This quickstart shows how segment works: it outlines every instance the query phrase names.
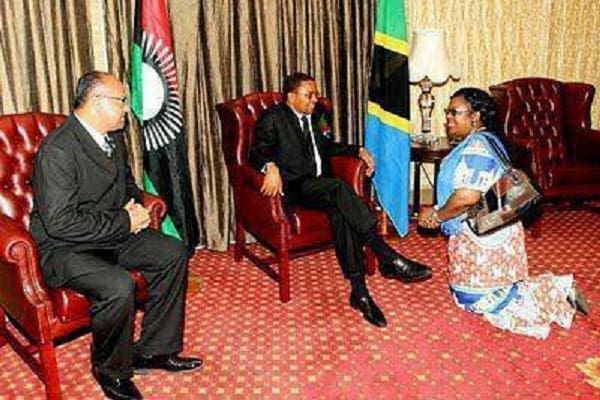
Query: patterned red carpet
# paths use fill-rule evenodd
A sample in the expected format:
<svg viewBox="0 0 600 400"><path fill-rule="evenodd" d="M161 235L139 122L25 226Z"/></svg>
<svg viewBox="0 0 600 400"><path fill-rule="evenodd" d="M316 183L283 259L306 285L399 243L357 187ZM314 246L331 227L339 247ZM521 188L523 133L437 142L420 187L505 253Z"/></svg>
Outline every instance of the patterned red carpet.
<svg viewBox="0 0 600 400"><path fill-rule="evenodd" d="M548 270L558 273L574 272L581 288L588 297L592 313L587 319L577 316L570 331L554 328L548 341L540 341L499 331L480 319L455 308L447 289L445 271L445 243L442 237L421 237L413 230L405 240L393 242L404 254L434 266L435 276L430 282L411 285L385 280L379 274L368 279L374 297L383 309L390 325L384 330L373 328L348 306L348 289L340 273L332 250L292 262L292 301L286 305L278 303L276 286L263 272L246 262L235 264L231 255L200 250L191 263L192 276L188 298L185 353L203 355L206 364L201 371L182 375L159 373L136 377L135 381L145 396L151 399L244 398L365 398L439 399L458 398L598 398L600 394L600 248L600 215L580 211L549 214L543 237L537 240L527 238L532 275ZM59 368L64 397L68 399L100 399L103 395L89 372L88 334L58 348ZM9 347L0 348L0 399L31 399L45 397L41 383Z"/></svg>

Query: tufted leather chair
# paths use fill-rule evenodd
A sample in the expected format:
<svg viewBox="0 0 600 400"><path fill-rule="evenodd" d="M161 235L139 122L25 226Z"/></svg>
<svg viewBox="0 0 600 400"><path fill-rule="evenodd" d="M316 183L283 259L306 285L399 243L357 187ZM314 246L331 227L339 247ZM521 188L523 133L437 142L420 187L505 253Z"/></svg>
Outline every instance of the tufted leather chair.
<svg viewBox="0 0 600 400"><path fill-rule="evenodd" d="M43 138L65 120L66 116L41 113L20 114L0 116L0 347L8 343L45 383L47 398L60 400L61 394L55 352L55 344L90 326L89 303L85 297L71 290L50 288L44 284L38 262L38 251L35 243L28 231L29 215L33 202L33 196L30 181L35 154ZM144 205L149 208L153 221L152 226L156 229L166 210L166 204L157 197L144 194ZM136 284L136 300L139 304L148 298L147 284L139 272L131 271ZM8 329L7 322L11 322L13 327L20 332L27 341L24 346L11 329ZM32 356L39 353L39 360Z"/></svg>
<svg viewBox="0 0 600 400"><path fill-rule="evenodd" d="M600 198L600 131L591 129L590 111L596 88L589 84L565 82L544 78L521 78L490 87L490 91L498 104L500 125L514 149L514 161L517 166L526 170L531 174L541 189L544 198L541 210L548 208L553 203L566 200L573 204L581 201ZM541 218L538 218L533 229L534 236L541 236Z"/></svg>
<svg viewBox="0 0 600 400"><path fill-rule="evenodd" d="M271 198L263 196L260 192L264 176L248 163L248 152L254 141L254 132L256 122L263 112L284 100L280 92L255 92L217 105L222 131L222 147L233 191L236 215L236 239L234 255L236 261L241 261L244 255L266 272L279 286L279 297L282 302L289 302L290 296L289 260L321 250L332 246L332 235L327 215L322 211L297 208L290 209L284 206L281 196ZM344 156L336 156L331 159L332 174L346 181L368 205L372 206L369 196L369 184L365 174L367 166L359 158ZM262 258L245 246L245 234L246 230L275 255ZM332 113L332 102L326 98L320 98L314 112L325 113L329 121ZM374 254L367 250L367 272L373 275L375 268ZM278 272L271 269L270 265L275 263L279 265Z"/></svg>

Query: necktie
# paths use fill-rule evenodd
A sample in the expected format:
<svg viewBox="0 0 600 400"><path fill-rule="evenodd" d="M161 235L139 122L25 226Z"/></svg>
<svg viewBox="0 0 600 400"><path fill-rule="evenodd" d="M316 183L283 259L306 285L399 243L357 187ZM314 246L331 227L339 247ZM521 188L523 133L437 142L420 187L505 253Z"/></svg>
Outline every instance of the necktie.
<svg viewBox="0 0 600 400"><path fill-rule="evenodd" d="M102 147L103 150L109 158L112 156L113 150L114 150L116 146L113 137L112 139L109 135L105 135L104 139L104 143Z"/></svg>
<svg viewBox="0 0 600 400"><path fill-rule="evenodd" d="M311 170L313 174L316 174L316 166L314 150L312 139L312 135L309 126L309 121L307 116L302 116L302 126L303 136L305 144L305 152L310 161Z"/></svg>
<svg viewBox="0 0 600 400"><path fill-rule="evenodd" d="M310 141L310 134L309 121L307 116L303 116L302 119L302 126L303 136L305 141Z"/></svg>

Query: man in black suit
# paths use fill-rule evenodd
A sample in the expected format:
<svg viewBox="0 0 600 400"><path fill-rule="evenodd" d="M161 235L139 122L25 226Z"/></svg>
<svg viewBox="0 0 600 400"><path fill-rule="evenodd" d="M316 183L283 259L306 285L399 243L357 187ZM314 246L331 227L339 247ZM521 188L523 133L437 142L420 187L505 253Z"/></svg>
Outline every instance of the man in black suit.
<svg viewBox="0 0 600 400"><path fill-rule="evenodd" d="M82 76L77 85L74 111L64 123L45 138L36 157L33 175L34 204L31 216L31 232L37 242L40 254L40 263L46 283L53 287L67 287L83 294L91 301L92 331L92 371L107 396L116 399L136 399L142 396L131 380L133 373L155 368L177 372L198 368L202 363L202 359L178 357L183 345L185 291L187 283L187 251L180 242L149 228L150 218L148 211L141 204L141 192L136 186L127 163L127 154L122 130L128 108L125 86L111 74L93 71ZM149 293L140 340L133 345L134 303L135 285L128 271L131 267L139 270L148 282Z"/></svg>
<svg viewBox="0 0 600 400"><path fill-rule="evenodd" d="M285 103L268 110L258 122L256 128L256 140L250 152L250 162L265 174L261 193L268 196L282 195L287 204L298 204L327 211L331 222L337 257L344 275L351 283L350 305L361 312L366 320L378 327L385 327L387 323L384 315L370 295L366 285L363 247L369 244L380 260L380 272L386 277L408 282L422 281L431 278L431 271L428 267L402 257L379 236L376 230L377 219L360 200L350 186L341 180L329 175L329 157L336 155L356 155L366 162L369 176L374 172L375 162L371 154L363 147L338 144L319 132L314 112L318 94L314 78L304 73L295 73L285 77L283 89Z"/></svg>

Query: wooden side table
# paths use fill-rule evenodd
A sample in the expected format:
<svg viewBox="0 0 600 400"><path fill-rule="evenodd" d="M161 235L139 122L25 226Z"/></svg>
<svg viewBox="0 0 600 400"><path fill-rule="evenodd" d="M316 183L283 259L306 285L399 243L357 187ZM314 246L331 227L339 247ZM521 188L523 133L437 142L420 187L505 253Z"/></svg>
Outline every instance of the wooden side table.
<svg viewBox="0 0 600 400"><path fill-rule="evenodd" d="M442 137L435 143L431 144L415 142L411 142L411 155L410 160L415 163L414 168L413 199L413 205L412 209L413 213L418 213L420 209L421 205L420 181L421 175L421 168L423 163L434 163L434 173L433 194L434 204L438 203L436 194L437 182L441 161L451 150L453 146L450 146L446 137Z"/></svg>

